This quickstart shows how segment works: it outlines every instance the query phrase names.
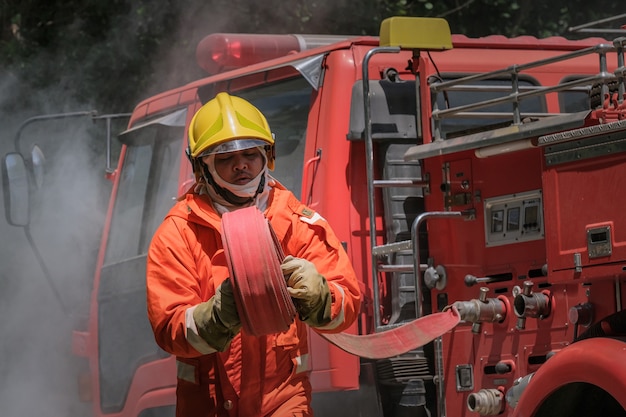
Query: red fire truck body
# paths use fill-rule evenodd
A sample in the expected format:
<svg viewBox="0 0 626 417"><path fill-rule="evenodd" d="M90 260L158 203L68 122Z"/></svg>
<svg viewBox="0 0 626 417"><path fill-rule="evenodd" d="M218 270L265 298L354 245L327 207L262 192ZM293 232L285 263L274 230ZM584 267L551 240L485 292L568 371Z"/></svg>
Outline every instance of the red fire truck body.
<svg viewBox="0 0 626 417"><path fill-rule="evenodd" d="M626 216L626 167L623 38L614 43L597 38L582 40L489 37L477 39L456 35L446 39L441 20L394 18L385 23L380 37L353 37L299 51L271 49L255 62L254 50L283 37L219 34L202 44L223 47L218 51L198 50L200 65L221 69L216 74L142 101L134 110L127 130L119 136L123 144L118 166L111 175L114 185L99 253L88 330L74 333L74 351L90 361L89 384L95 417L171 416L175 395L175 364L154 342L145 314L145 257L150 237L175 199L194 181L185 152L188 123L199 106L223 90L248 99L263 111L276 135L277 156L275 176L327 219L342 240L361 280L364 310L350 332L362 335L383 332L424 316L455 308L462 323L431 343L391 358L373 360L350 355L310 331L314 409L317 416L454 416L493 415L525 416L626 415L626 316L621 312L626 296Z"/></svg>

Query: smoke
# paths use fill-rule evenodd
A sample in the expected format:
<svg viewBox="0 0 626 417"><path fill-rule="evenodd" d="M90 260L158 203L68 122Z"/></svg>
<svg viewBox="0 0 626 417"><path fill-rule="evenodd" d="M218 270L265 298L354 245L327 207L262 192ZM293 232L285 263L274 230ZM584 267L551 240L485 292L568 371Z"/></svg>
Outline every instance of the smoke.
<svg viewBox="0 0 626 417"><path fill-rule="evenodd" d="M31 248L23 229L1 222L0 265L0 307L2 336L0 340L0 374L3 382L0 386L0 402L3 416L37 415L86 415L78 400L77 358L71 355L71 336L73 330L84 328L100 230L103 222L106 198L110 188L103 179L104 161L96 161L89 147L89 140L93 137L91 120L38 121L22 129L20 149L26 153L37 143L47 157L43 187L32 194L29 231L36 246ZM20 127L18 120L26 120L26 114L12 115L12 122L2 124L2 155L16 150L14 146L15 133ZM45 274L36 257L39 252L49 274Z"/></svg>
<svg viewBox="0 0 626 417"><path fill-rule="evenodd" d="M80 90L88 80L87 73L74 71L63 75L55 74L59 81L45 90L37 90L21 82L16 75L7 71L0 74L0 130L0 156L20 150L27 157L33 145L38 144L46 157L44 185L32 193L29 232L36 247L30 245L24 229L8 225L3 216L0 222L0 377L0 414L7 417L31 416L35 415L81 417L90 415L91 404L79 402L79 373L87 368L85 360L74 356L71 350L72 331L85 330L97 253L111 185L105 178L105 126L102 120L94 121L89 117L78 117L40 120L24 126L23 122L34 116L93 110L94 106L89 97L81 97ZM41 55L31 58L35 65L43 65L50 60L50 51L42 51ZM113 124L113 131L119 132L128 120L121 120ZM103 64L86 60L85 67ZM20 132L19 149L15 147L15 137ZM134 38L127 33L131 51ZM104 36L103 43L112 38ZM124 94L122 89L114 94Z"/></svg>
<svg viewBox="0 0 626 417"><path fill-rule="evenodd" d="M124 14L114 17L111 32L97 35L100 43L87 50L44 51L31 59L32 66L41 68L39 77L56 79L54 85L42 90L23 83L11 72L0 72L0 156L16 151L15 136L20 133L19 149L27 156L34 144L38 145L46 156L45 179L42 187L32 194L29 232L36 247L31 246L24 229L10 225L0 218L0 407L2 416L17 417L33 415L80 417L90 415L90 404L81 403L78 398L78 373L85 368L85 361L71 354L71 338L73 330L85 330L98 248L111 186L105 178L106 150L104 121L94 121L87 117L44 120L22 125L29 117L80 111L99 110L88 86L97 84L101 87L99 102L115 112L131 112L133 108L121 109L114 107L124 95L136 101L204 76L195 61L195 44L212 32L259 32L274 33L297 32L307 22L306 17L294 15L292 10L285 10L282 17L277 18L275 10L258 1L240 0L236 1L191 2L185 7L178 5L176 14L170 7L153 6L149 9L138 2ZM149 47L156 51L151 62L141 63L147 68L138 76L128 72L139 50ZM323 12L321 3L317 3L316 22L308 21L308 33L325 33L324 19L330 14ZM157 41L151 38L155 27L164 24L171 28L171 36ZM75 54L84 57L79 68L66 68L66 57ZM126 121L120 120L114 124L113 133L121 131ZM83 28L85 23L77 19L71 27ZM140 13L150 13L150 19L139 19ZM113 148L114 165L119 148ZM237 19L231 19L231 13L237 13Z"/></svg>
<svg viewBox="0 0 626 417"><path fill-rule="evenodd" d="M277 15L276 10L262 2L246 0L184 2L184 7L173 1L169 8L161 2L150 8L137 1L124 13L112 17L111 31L91 35L85 18L77 18L67 30L85 31L85 36L93 36L94 45L50 51L45 50L30 59L37 79L54 79L55 83L44 90L22 83L12 73L0 73L0 120L0 156L15 151L14 138L20 132L20 150L27 154L36 143L47 157L44 186L32 194L30 232L36 247L32 248L23 229L9 225L0 218L0 406L2 417L18 417L31 415L81 417L92 415L89 403L81 403L78 398L78 374L86 368L84 360L71 354L71 338L73 330L85 330L99 241L111 186L104 178L105 158L104 121L94 123L89 117L39 121L22 127L22 122L33 116L90 110L128 112L133 109L115 107L123 100L134 102L204 76L195 61L195 46L205 36L214 32L252 32L281 33L300 32L306 22L308 33L324 33L326 18L332 14L321 11L322 3L317 1L314 21L308 20L308 15L296 15L291 7ZM169 38L154 40L155 29L165 25L172 32ZM137 58L147 47L155 51L150 62L137 62ZM70 56L82 56L79 67L70 67ZM113 132L123 130L123 123L118 123ZM43 262L46 273L38 261L39 253ZM142 73L134 71L139 64ZM150 19L140 18L149 13Z"/></svg>

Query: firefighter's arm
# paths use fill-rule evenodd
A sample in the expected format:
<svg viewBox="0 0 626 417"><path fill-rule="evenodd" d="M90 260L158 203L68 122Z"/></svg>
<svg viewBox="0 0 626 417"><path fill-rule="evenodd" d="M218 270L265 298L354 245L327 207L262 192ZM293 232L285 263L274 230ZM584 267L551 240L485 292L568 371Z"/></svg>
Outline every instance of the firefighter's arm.
<svg viewBox="0 0 626 417"><path fill-rule="evenodd" d="M350 327L357 317L360 307L361 295L357 278L351 263L341 243L325 220L315 212L308 211L305 216L300 216L298 221L294 224L294 236L288 241L285 252L306 260L313 264L317 272L324 280L328 289L328 296L324 296L323 311L321 307L316 311L318 315L318 325L314 326L318 331L334 333L343 331ZM327 309L330 305L330 317Z"/></svg>
<svg viewBox="0 0 626 417"><path fill-rule="evenodd" d="M184 234L172 218L168 218L159 227L153 236L148 252L146 269L147 311L154 334L155 340L162 349L171 354L183 357L193 357L201 354L187 341L186 334L187 323L186 314L187 308L201 302L199 285L194 282L194 274L190 266L195 263L193 257L185 248Z"/></svg>
<svg viewBox="0 0 626 417"><path fill-rule="evenodd" d="M217 340L217 334L224 338L225 327L229 327L229 334L236 333L235 319L224 313L224 304L230 305L230 301L225 301L224 288L219 286L214 289L215 295L207 300L203 295L207 291L199 286L201 282L213 281L216 277L205 277L201 280L195 265L203 250L197 243L194 232L190 230L181 218L168 217L154 234L148 253L146 282L148 315L157 344L168 353L181 357L195 357L204 354L216 352L221 345ZM223 326L221 334L216 329L214 346L202 337L209 333L208 324L213 320L220 320ZM199 323L195 322L195 317L199 317ZM206 268L215 271L216 267ZM224 277L229 275L225 270Z"/></svg>

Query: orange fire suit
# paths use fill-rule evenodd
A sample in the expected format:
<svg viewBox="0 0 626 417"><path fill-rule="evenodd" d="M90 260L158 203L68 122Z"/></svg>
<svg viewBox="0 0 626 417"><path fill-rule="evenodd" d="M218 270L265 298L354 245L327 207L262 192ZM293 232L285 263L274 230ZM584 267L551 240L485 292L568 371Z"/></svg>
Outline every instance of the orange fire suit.
<svg viewBox="0 0 626 417"><path fill-rule="evenodd" d="M177 357L178 380L177 387L177 417L240 416L311 416L311 388L308 376L307 326L297 318L286 332L254 338L242 331L237 334L225 352L217 352L200 338L192 318L194 308L214 295L216 289L229 275L221 238L221 220L206 196L189 193L174 206L156 232L150 245L147 264L147 295L148 315L159 347ZM284 254L310 260L327 280L332 298L331 322L315 331L336 333L346 329L354 322L360 307L360 293L355 273L340 242L324 219L298 201L292 193L277 183L273 187L265 214L280 241Z"/></svg>

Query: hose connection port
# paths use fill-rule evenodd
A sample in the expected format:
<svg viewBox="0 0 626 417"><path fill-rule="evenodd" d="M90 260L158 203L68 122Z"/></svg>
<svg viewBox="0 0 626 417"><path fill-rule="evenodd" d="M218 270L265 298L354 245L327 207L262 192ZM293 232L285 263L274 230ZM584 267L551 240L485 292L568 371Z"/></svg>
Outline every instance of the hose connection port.
<svg viewBox="0 0 626 417"><path fill-rule="evenodd" d="M518 318L516 327L519 331L525 329L525 323L527 318L534 318L543 319L549 316L551 309L551 297L547 294L543 292L532 292L533 282L529 281L525 281L523 285L523 289L515 295L514 302L514 312Z"/></svg>
<svg viewBox="0 0 626 417"><path fill-rule="evenodd" d="M481 390L468 396L467 403L469 411L476 412L483 416L498 415L504 411L505 404L503 391L499 389L481 389Z"/></svg>
<svg viewBox="0 0 626 417"><path fill-rule="evenodd" d="M473 333L480 333L480 324L483 322L501 322L505 319L507 311L506 303L501 298L487 298L487 294L489 290L487 287L481 287L480 290L479 298L466 301L458 301L452 304L458 310L461 320L473 323L472 330Z"/></svg>

